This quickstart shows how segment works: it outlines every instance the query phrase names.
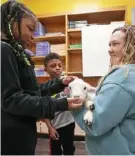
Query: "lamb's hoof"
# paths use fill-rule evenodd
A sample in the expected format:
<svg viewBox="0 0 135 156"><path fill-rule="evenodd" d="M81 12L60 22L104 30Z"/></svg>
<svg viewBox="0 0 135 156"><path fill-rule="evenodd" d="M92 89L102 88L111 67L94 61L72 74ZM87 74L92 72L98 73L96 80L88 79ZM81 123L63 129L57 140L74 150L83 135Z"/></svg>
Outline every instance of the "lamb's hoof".
<svg viewBox="0 0 135 156"><path fill-rule="evenodd" d="M84 120L85 124L89 126L93 123L87 120Z"/></svg>
<svg viewBox="0 0 135 156"><path fill-rule="evenodd" d="M90 110L92 110L92 112L95 108L95 105L93 104L91 105L90 106Z"/></svg>

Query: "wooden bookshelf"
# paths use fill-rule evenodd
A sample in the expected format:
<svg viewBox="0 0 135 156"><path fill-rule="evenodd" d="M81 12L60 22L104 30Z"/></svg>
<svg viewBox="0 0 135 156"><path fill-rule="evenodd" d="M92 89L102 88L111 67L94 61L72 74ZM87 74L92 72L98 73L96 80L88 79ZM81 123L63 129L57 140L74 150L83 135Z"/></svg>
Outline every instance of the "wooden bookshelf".
<svg viewBox="0 0 135 156"><path fill-rule="evenodd" d="M35 64L36 65L44 65L44 60L45 56L33 56L35 57L31 57Z"/></svg>
<svg viewBox="0 0 135 156"><path fill-rule="evenodd" d="M69 37L74 39L75 41L76 38L80 38L81 40L81 29L68 29L68 35Z"/></svg>
<svg viewBox="0 0 135 156"><path fill-rule="evenodd" d="M52 34L52 35L48 35L37 37L34 38L35 43L43 41L48 41L51 45L53 44L57 45L61 44L65 44L65 50L62 54L57 50L55 51L60 54L63 59L64 71L65 69L66 75L73 74L77 73L82 73L82 48L70 48L69 45L80 44L82 39L81 36L81 28L69 28L69 21L77 21L86 20L88 24L109 24L110 22L117 21L124 21L126 18L126 7L124 6L118 6L120 7L108 8L100 8L99 10L92 12L73 13L69 13L61 15L47 15L37 16L38 20L42 23L45 28L45 31L50 34ZM32 59L35 63L37 65L43 65L44 56L42 57L34 56L36 57L32 57ZM47 79L48 81L48 78L44 77L40 78L37 78L40 83L40 81L42 82ZM33 44L32 49L33 52L36 53L36 44ZM92 78L88 78L88 80L90 84ZM96 83L99 78L95 77L95 81ZM77 74L80 78L82 74ZM82 77L83 79L87 79L86 78ZM55 34L54 36L53 33Z"/></svg>
<svg viewBox="0 0 135 156"><path fill-rule="evenodd" d="M32 57L31 57L34 62L45 58L45 56L34 56Z"/></svg>
<svg viewBox="0 0 135 156"><path fill-rule="evenodd" d="M100 9L99 11L87 13L69 14L68 16L68 20L72 21L87 20L89 24L100 24L104 23L105 24L110 23L110 21L118 21L125 20L125 14L126 8L124 7L114 7L116 8Z"/></svg>
<svg viewBox="0 0 135 156"><path fill-rule="evenodd" d="M46 75L44 76L37 76L37 81L40 83L44 83L50 79L50 77Z"/></svg>

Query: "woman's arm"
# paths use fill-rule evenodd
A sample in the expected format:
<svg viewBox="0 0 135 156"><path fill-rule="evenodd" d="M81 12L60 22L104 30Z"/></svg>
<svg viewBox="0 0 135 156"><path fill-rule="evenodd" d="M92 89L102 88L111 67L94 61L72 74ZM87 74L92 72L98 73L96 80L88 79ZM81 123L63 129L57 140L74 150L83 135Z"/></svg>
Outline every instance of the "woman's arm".
<svg viewBox="0 0 135 156"><path fill-rule="evenodd" d="M131 104L135 103L135 99L123 88L120 86L116 84L107 84L103 86L102 86L101 90L95 98L94 101L95 106L95 110L93 112L94 117L91 126L86 125L83 120L83 117L86 111L87 110L83 107L81 110L75 111L73 111L73 114L75 118L75 120L78 124L87 134L87 135L94 136L98 136L103 134L107 132L120 123L121 123L128 110L131 105Z"/></svg>

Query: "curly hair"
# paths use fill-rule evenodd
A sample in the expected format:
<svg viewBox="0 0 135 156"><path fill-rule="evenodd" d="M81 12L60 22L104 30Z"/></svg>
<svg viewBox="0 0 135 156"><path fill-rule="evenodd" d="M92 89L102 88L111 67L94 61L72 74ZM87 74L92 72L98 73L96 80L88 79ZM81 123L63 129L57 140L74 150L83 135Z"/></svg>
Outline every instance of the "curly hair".
<svg viewBox="0 0 135 156"><path fill-rule="evenodd" d="M28 9L25 5L16 1L7 1L1 5L1 32L4 33L5 37L8 39L9 43L12 47L15 54L18 59L19 62L24 65L30 65L30 59L29 61L25 53L23 45L23 42L21 38L21 28L20 30L21 25L21 21L23 17L30 16L35 16L32 11ZM15 39L13 33L13 26L16 21L18 23L18 27L19 37L18 41L16 40Z"/></svg>
<svg viewBox="0 0 135 156"><path fill-rule="evenodd" d="M125 41L126 39L126 43L124 47L124 57L122 63L125 64L135 63L135 26L133 25L129 26L125 25L125 26L117 28L112 32L112 34L116 32L116 31L120 31L124 32L126 36Z"/></svg>

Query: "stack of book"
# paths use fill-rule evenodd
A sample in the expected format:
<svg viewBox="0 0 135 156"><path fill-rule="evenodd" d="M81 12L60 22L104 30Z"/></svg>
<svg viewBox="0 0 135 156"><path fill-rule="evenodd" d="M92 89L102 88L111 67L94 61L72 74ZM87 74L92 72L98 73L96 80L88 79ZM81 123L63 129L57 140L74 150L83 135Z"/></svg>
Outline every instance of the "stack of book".
<svg viewBox="0 0 135 156"><path fill-rule="evenodd" d="M88 25L88 22L84 20L85 21L69 21L68 26L70 29L75 28L81 28Z"/></svg>
<svg viewBox="0 0 135 156"><path fill-rule="evenodd" d="M73 44L68 46L70 47L68 48L73 49L78 48L82 48L82 44Z"/></svg>
<svg viewBox="0 0 135 156"><path fill-rule="evenodd" d="M36 45L36 56L45 56L50 53L50 43L48 42L37 42Z"/></svg>
<svg viewBox="0 0 135 156"><path fill-rule="evenodd" d="M45 29L45 28L39 21L36 28L36 32L35 30L34 35L35 37L44 36L46 32Z"/></svg>
<svg viewBox="0 0 135 156"><path fill-rule="evenodd" d="M44 76L48 74L44 71L44 66L36 66L34 70L37 77L38 76Z"/></svg>

